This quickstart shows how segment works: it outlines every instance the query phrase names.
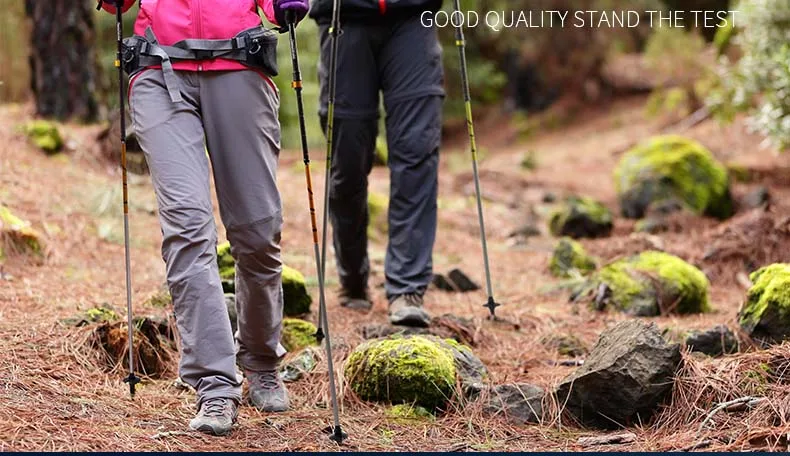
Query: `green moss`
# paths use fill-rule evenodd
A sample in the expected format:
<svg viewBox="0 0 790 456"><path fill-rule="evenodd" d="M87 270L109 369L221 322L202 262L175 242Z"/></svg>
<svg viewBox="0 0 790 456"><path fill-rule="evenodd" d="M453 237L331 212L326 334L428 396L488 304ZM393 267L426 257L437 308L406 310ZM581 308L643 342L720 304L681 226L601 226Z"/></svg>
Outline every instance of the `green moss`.
<svg viewBox="0 0 790 456"><path fill-rule="evenodd" d="M747 291L747 299L739 316L739 323L746 332L752 336L775 341L781 340L790 334L790 264L778 263L761 268L750 275L753 286Z"/></svg>
<svg viewBox="0 0 790 456"><path fill-rule="evenodd" d="M285 349L292 352L317 344L315 336L317 329L315 325L309 322L303 320L290 318L284 318L281 338L281 342Z"/></svg>
<svg viewBox="0 0 790 456"><path fill-rule="evenodd" d="M435 416L430 411L423 407L409 404L398 404L388 408L385 413L387 417L395 420L396 421L408 421L412 420L427 421L435 421Z"/></svg>
<svg viewBox="0 0 790 456"><path fill-rule="evenodd" d="M549 217L549 230L555 236L569 236L573 238L588 237L592 238L606 236L610 233L613 227L613 218L610 210L603 204L593 199L585 197L572 196L566 199L564 203L560 205L552 211Z"/></svg>
<svg viewBox="0 0 790 456"><path fill-rule="evenodd" d="M728 163L726 166L728 173L736 182L745 183L749 183L755 181L755 176L753 176L751 170L746 166L734 163Z"/></svg>
<svg viewBox="0 0 790 456"><path fill-rule="evenodd" d="M283 264L282 269L282 280L284 303L284 314L287 316L297 316L309 313L312 302L312 298L307 291L305 277L297 270ZM227 241L218 245L217 250L217 260L221 279L222 279L224 292L229 293L235 292L235 262L231 252L230 243Z"/></svg>
<svg viewBox="0 0 790 456"><path fill-rule="evenodd" d="M235 279L235 261L231 253L231 248L229 240L217 245L217 260L221 279Z"/></svg>
<svg viewBox="0 0 790 456"><path fill-rule="evenodd" d="M388 220L387 216L389 200L387 196L373 192L369 192L368 197L368 208L369 222L367 230L368 237L372 238L376 237L378 233L386 234L388 230Z"/></svg>
<svg viewBox="0 0 790 456"><path fill-rule="evenodd" d="M617 309L633 315L648 316L658 315L663 311L681 314L704 312L709 310L708 297L709 282L702 271L675 256L655 251L647 251L638 255L606 265L597 274L595 281L606 285L611 292L609 303Z"/></svg>
<svg viewBox="0 0 790 456"><path fill-rule="evenodd" d="M309 313L312 299L306 288L305 277L297 270L283 264L282 271L282 281L284 301L284 314L287 316L297 316Z"/></svg>
<svg viewBox="0 0 790 456"><path fill-rule="evenodd" d="M555 351L562 356L575 357L582 356L587 353L587 349L582 341L576 336L568 334L548 334L541 338L540 342L547 349Z"/></svg>
<svg viewBox="0 0 790 456"><path fill-rule="evenodd" d="M84 312L84 319L90 322L112 322L120 319L117 313L112 309L106 306L91 308Z"/></svg>
<svg viewBox="0 0 790 456"><path fill-rule="evenodd" d="M718 25L713 41L714 45L719 56L722 55L727 51L732 40L736 34L737 29L734 24L734 19L731 14L727 19L725 24Z"/></svg>
<svg viewBox="0 0 790 456"><path fill-rule="evenodd" d="M375 154L374 161L374 166L386 166L388 163L388 148L386 140L383 136L378 136L376 142Z"/></svg>
<svg viewBox="0 0 790 456"><path fill-rule="evenodd" d="M30 226L30 223L23 220L16 216L6 207L0 205L0 240L4 245L6 250L14 253L27 254L39 257L44 257L45 248L41 234Z"/></svg>
<svg viewBox="0 0 790 456"><path fill-rule="evenodd" d="M553 275L560 278L569 278L578 275L585 275L595 270L596 266L596 262L584 249L581 244L569 238L562 238L555 247L550 261L549 268Z"/></svg>
<svg viewBox="0 0 790 456"><path fill-rule="evenodd" d="M53 154L61 150L64 143L61 135L56 125L52 122L41 120L34 120L29 122L24 126L24 130L28 137L32 140L34 144L48 154Z"/></svg>
<svg viewBox="0 0 790 456"><path fill-rule="evenodd" d="M699 143L690 139L674 135L655 137L629 150L620 161L614 172L615 184L624 217L641 218L651 203L669 199L676 199L683 202L692 212L723 218L731 216L733 212L733 201L730 193L728 172L724 166L715 160L711 153Z"/></svg>
<svg viewBox="0 0 790 456"><path fill-rule="evenodd" d="M445 405L452 396L455 384L456 372L452 353L435 342L420 336L409 336L368 341L360 345L352 352L345 366L345 374L351 388L361 399L371 401L381 401L396 404L404 403L419 405L431 410Z"/></svg>

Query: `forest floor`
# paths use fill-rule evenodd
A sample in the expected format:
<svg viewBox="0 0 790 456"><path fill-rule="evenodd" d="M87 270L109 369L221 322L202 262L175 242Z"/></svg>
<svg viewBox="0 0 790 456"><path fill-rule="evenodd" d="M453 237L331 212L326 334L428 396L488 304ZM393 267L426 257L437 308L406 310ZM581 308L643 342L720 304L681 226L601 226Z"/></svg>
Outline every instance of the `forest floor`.
<svg viewBox="0 0 790 456"><path fill-rule="evenodd" d="M340 449L322 432L330 422L325 362L299 382L290 384L292 411L277 415L260 414L248 405L242 408L237 430L223 439L187 431L186 423L194 414L194 393L174 388L175 374L146 381L131 401L121 372L104 369L86 354L85 341L93 327L71 328L60 321L106 302L125 315L124 254L120 206L120 171L100 156L95 138L100 126L65 125L70 151L50 158L31 147L16 127L31 117L30 106L0 105L0 201L45 234L51 251L43 264L12 255L0 269L0 450L180 451L231 450L295 451L344 450L381 451L439 451L678 450L704 440L708 450L786 449L789 428L786 419L787 397L778 386L762 390L775 393L769 409L740 412L715 420L715 428L698 435L696 429L716 402L738 397L727 377L767 356L761 351L708 360L687 354L672 397L652 422L628 428L637 435L632 443L584 448L577 442L580 436L601 434L558 421L521 426L484 415L479 405L453 410L432 420L407 423L386 418L383 405L360 402L341 382L342 422L350 437ZM546 233L544 196L577 193L599 198L617 213L617 203L611 175L620 153L628 146L661 130L660 121L645 117L643 97L620 100L595 111L582 111L560 126L519 141L518 128L496 117L478 124L482 154L481 171L493 282L500 315L518 324L518 328L486 320L485 291L460 294L429 290L426 307L436 316L447 313L474 319L478 329L474 351L487 366L493 383L524 382L550 388L576 368L557 365L561 357L539 343L544 334L575 334L590 348L604 329L628 317L568 303L568 293L551 289L559 283L546 268L555 239ZM469 156L462 137L447 142L441 157L439 227L434 257L434 271L444 273L458 266L482 286L484 278ZM733 248L759 256L761 262L788 260L788 249L762 249L762 239L736 229L760 214L742 212L726 223L697 217L678 220L672 231L659 235L631 235L634 222L617 217L611 238L581 242L603 261L649 248L662 249L699 264L707 248L729 235ZM774 201L768 214L777 220L790 213L790 156L776 156L758 146L762 139L747 132L742 119L727 127L708 120L683 132L707 145L719 159L756 170L757 181L733 184L736 197L766 184ZM136 315L165 315L168 310L144 304L165 282L155 200L148 176L132 176L130 183L133 293ZM278 175L284 201L283 257L286 263L304 272L317 299L303 169L297 151L283 151ZM327 299L338 372L350 350L362 340L361 328L371 323L386 324L386 303L382 287L385 238L370 241L374 311L363 315L339 307L333 258L329 258ZM743 262L737 251L719 264L704 264L711 276L712 312L700 315L648 318L662 328L707 329L721 323L736 329L736 314L744 299ZM518 244L509 234L532 219L544 234ZM375 167L370 180L372 190L387 194L388 169ZM315 159L316 201L322 201L324 162ZM522 169L520 163L527 152L535 159L534 170ZM716 380L715 388L688 388Z"/></svg>

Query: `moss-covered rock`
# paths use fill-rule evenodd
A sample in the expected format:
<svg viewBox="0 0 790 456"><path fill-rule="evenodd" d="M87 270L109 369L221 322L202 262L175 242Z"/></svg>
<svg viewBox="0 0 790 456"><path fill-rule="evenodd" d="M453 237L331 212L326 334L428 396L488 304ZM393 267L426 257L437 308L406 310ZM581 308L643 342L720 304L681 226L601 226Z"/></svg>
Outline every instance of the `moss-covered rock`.
<svg viewBox="0 0 790 456"><path fill-rule="evenodd" d="M747 292L747 299L739 315L739 323L746 333L752 337L766 343L780 342L790 336L790 264L778 263L761 268L750 275L750 279L753 285Z"/></svg>
<svg viewBox="0 0 790 456"><path fill-rule="evenodd" d="M231 253L231 248L229 240L217 245L217 262L221 279L228 280L233 280L235 277L235 261Z"/></svg>
<svg viewBox="0 0 790 456"><path fill-rule="evenodd" d="M622 214L629 218L642 218L652 204L669 199L675 199L682 202L694 213L707 215L723 219L733 215L733 202L731 194L727 169L713 157L709 150L699 143L690 139L674 135L655 137L631 149L623 156L614 172L615 186L620 202Z"/></svg>
<svg viewBox="0 0 790 456"><path fill-rule="evenodd" d="M453 339L436 337L437 336L422 336L438 344L452 354L457 376L463 386L467 386L480 383L486 380L488 376L487 369L480 359L475 355L471 348Z"/></svg>
<svg viewBox="0 0 790 456"><path fill-rule="evenodd" d="M549 220L549 230L555 236L568 236L572 238L595 238L609 236L613 227L613 218L610 210L601 203L590 198L573 196L568 198L551 213Z"/></svg>
<svg viewBox="0 0 790 456"><path fill-rule="evenodd" d="M435 421L435 416L430 411L423 407L409 404L398 404L388 408L385 412L386 416L391 419L398 422L421 421Z"/></svg>
<svg viewBox="0 0 790 456"><path fill-rule="evenodd" d="M359 345L351 354L346 363L345 374L350 387L362 400L387 402L394 404L406 403L422 406L430 410L443 407L453 395L456 377L456 370L452 353L434 341L422 336L410 336L373 340Z"/></svg>
<svg viewBox="0 0 790 456"><path fill-rule="evenodd" d="M291 318L284 318L281 338L281 344L289 351L297 351L313 345L317 345L317 340L315 337L317 330L316 326L312 323L304 320Z"/></svg>
<svg viewBox="0 0 790 456"><path fill-rule="evenodd" d="M307 291L305 277L297 270L283 264L282 269L282 279L284 302L284 314L287 316L296 316L303 315L310 312L310 307L312 303L312 299L310 295ZM235 261L231 254L230 243L226 241L217 246L217 260L224 293L235 293Z"/></svg>
<svg viewBox="0 0 790 456"><path fill-rule="evenodd" d="M388 146L385 138L381 136L377 136L376 145L373 166L386 166L388 163Z"/></svg>
<svg viewBox="0 0 790 456"><path fill-rule="evenodd" d="M692 265L673 255L656 251L647 251L643 253L605 265L594 277L595 288L601 290L601 285L605 286L606 293L599 292L595 302L599 308L608 306L629 314L639 316L655 316L667 313L687 314L709 311L708 298L709 283L704 273Z"/></svg>
<svg viewBox="0 0 790 456"><path fill-rule="evenodd" d="M578 275L586 275L595 270L596 266L596 262L585 250L579 243L569 238L562 238L555 247L550 261L549 268L552 275L561 278L569 278Z"/></svg>
<svg viewBox="0 0 790 456"><path fill-rule="evenodd" d="M282 279L284 302L284 314L287 316L297 316L309 313L312 300L311 296L307 291L305 277L297 270L283 264L282 271Z"/></svg>
<svg viewBox="0 0 790 456"><path fill-rule="evenodd" d="M388 216L387 218L389 200L387 196L373 192L369 192L368 197L368 206L369 222L367 232L369 238L375 238L379 234L386 234L388 231Z"/></svg>
<svg viewBox="0 0 790 456"><path fill-rule="evenodd" d="M64 143L58 127L54 123L44 120L33 120L24 125L24 131L34 144L49 155L59 152L63 147Z"/></svg>
<svg viewBox="0 0 790 456"><path fill-rule="evenodd" d="M63 319L60 322L68 326L84 326L93 323L111 323L120 320L121 318L110 305L104 304L104 305L87 309L74 316Z"/></svg>
<svg viewBox="0 0 790 456"><path fill-rule="evenodd" d="M42 235L36 230L32 228L29 222L23 220L16 216L6 207L0 205L0 247L5 254L22 254L35 256L40 258L45 255L45 245Z"/></svg>

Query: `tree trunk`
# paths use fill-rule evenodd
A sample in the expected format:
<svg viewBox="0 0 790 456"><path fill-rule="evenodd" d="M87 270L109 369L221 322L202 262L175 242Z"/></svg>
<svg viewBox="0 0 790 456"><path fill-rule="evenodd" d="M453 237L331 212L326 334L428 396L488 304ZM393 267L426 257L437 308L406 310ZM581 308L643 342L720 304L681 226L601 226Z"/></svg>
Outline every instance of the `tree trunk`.
<svg viewBox="0 0 790 456"><path fill-rule="evenodd" d="M97 104L94 93L95 87L94 73L95 69L94 42L95 38L94 25L94 11L95 3L90 0L26 0L26 12L32 23L30 64L31 68L31 86L35 99L37 113L42 116L65 120L73 117L85 121L95 120L97 113Z"/></svg>

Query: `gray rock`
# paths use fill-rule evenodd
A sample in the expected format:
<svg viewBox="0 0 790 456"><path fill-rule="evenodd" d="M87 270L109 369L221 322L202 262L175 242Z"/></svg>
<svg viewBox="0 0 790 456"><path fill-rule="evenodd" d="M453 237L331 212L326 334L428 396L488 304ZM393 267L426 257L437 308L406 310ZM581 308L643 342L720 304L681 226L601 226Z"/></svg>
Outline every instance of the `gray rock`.
<svg viewBox="0 0 790 456"><path fill-rule="evenodd" d="M494 387L490 392L490 396L484 407L486 413L505 416L508 420L517 424L538 423L542 418L543 409L542 404L545 393L542 388L528 384L505 384Z"/></svg>
<svg viewBox="0 0 790 456"><path fill-rule="evenodd" d="M225 293L225 302L233 333L235 334L237 330L238 325L237 318L237 312L235 302L235 294Z"/></svg>
<svg viewBox="0 0 790 456"><path fill-rule="evenodd" d="M584 356L588 351L584 344L580 339L573 335L567 334L548 334L540 339L541 345L550 350L555 351L562 356L575 357Z"/></svg>
<svg viewBox="0 0 790 456"><path fill-rule="evenodd" d="M445 339L433 336L426 337L433 340L443 347L452 352L457 374L461 381L461 385L471 385L481 383L486 379L488 375L486 367L468 346L456 342L450 339Z"/></svg>
<svg viewBox="0 0 790 456"><path fill-rule="evenodd" d="M448 280L452 282L457 290L461 292L466 292L479 290L480 286L469 278L466 274L459 269L455 268L448 273Z"/></svg>
<svg viewBox="0 0 790 456"><path fill-rule="evenodd" d="M736 353L739 348L739 343L733 332L727 327L722 324L706 331L695 331L688 335L685 341L685 345L689 347L691 351L703 353L710 356L719 356L723 354L727 354Z"/></svg>
<svg viewBox="0 0 790 456"><path fill-rule="evenodd" d="M585 426L609 429L647 421L671 389L674 375L681 361L679 345L666 343L655 323L647 324L637 320L628 320L620 323L603 333L582 366L563 380L556 392L558 401L565 404L565 410Z"/></svg>
<svg viewBox="0 0 790 456"><path fill-rule="evenodd" d="M746 194L741 201L742 206L749 209L753 209L762 207L770 201L770 193L768 189L764 186L760 186Z"/></svg>
<svg viewBox="0 0 790 456"><path fill-rule="evenodd" d="M320 356L316 348L312 347L307 347L283 364L280 369L280 378L285 382L294 382L299 380L307 373L311 372L317 366Z"/></svg>
<svg viewBox="0 0 790 456"><path fill-rule="evenodd" d="M452 283L442 274L436 273L433 277L432 282L433 286L440 290L445 291L452 292L456 291L456 290Z"/></svg>

